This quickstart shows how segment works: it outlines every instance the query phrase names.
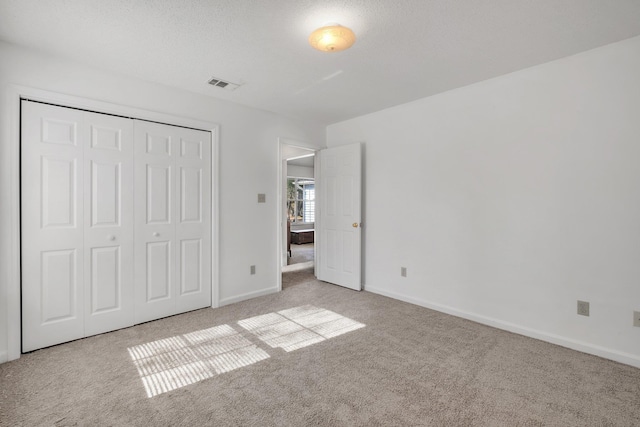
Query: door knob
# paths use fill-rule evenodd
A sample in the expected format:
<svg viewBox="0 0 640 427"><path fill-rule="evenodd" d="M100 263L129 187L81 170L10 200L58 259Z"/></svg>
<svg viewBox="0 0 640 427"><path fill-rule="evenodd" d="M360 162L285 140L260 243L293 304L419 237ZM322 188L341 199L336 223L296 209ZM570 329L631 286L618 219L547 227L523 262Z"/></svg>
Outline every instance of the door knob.
<svg viewBox="0 0 640 427"><path fill-rule="evenodd" d="M157 232L154 232L153 235L154 237L158 237L161 235Z"/></svg>
<svg viewBox="0 0 640 427"><path fill-rule="evenodd" d="M107 238L108 240L113 241L117 238L113 235L108 235Z"/></svg>
<svg viewBox="0 0 640 427"><path fill-rule="evenodd" d="M354 223L353 222L352 227L357 228L358 227L358 223Z"/></svg>

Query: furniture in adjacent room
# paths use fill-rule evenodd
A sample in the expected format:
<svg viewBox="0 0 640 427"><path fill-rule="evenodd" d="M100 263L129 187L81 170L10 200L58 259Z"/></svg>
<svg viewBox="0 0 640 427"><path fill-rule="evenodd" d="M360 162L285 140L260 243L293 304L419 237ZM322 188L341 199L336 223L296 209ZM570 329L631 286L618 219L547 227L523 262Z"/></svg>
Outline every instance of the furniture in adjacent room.
<svg viewBox="0 0 640 427"><path fill-rule="evenodd" d="M290 233L291 239L291 243L297 244L314 243L314 229L301 229L299 230L291 230Z"/></svg>
<svg viewBox="0 0 640 427"><path fill-rule="evenodd" d="M292 255L291 248L291 224L289 220L287 222L287 252L289 257L293 256Z"/></svg>

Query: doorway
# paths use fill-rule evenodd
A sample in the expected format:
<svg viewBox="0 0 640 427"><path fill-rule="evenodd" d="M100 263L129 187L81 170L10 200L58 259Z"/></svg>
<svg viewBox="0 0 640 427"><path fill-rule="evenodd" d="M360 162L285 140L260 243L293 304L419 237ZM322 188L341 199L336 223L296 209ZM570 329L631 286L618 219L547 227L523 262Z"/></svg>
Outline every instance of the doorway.
<svg viewBox="0 0 640 427"><path fill-rule="evenodd" d="M285 195L287 228L287 265L283 266L283 272L308 268L313 268L314 264L315 244L315 191L314 168L314 154L287 160L287 183Z"/></svg>
<svg viewBox="0 0 640 427"><path fill-rule="evenodd" d="M288 178L295 178L295 172L288 171L288 162L306 158L313 158L313 244L313 265L303 279L302 284L315 279L360 291L362 287L361 279L362 265L361 261L362 241L362 147L361 143L355 143L318 150L279 139L278 154L278 191L277 216L280 229L277 240L277 281L278 291L283 289L283 274L288 274L289 257L294 253L289 251L289 244L305 238L304 236L293 237L292 226L289 222L288 212L291 205L287 199L287 189L291 182ZM299 226L308 239L310 234L309 223L305 224L303 213ZM304 186L293 180L293 190L300 190L304 201ZM304 212L304 203L294 209L292 214L296 217L301 208ZM298 202L297 195L291 202Z"/></svg>
<svg viewBox="0 0 640 427"><path fill-rule="evenodd" d="M211 226L211 258L203 261L211 265L212 271L210 287L213 308L218 306L218 256L219 250L218 231L219 227L218 212L218 142L219 126L212 122L199 120L94 100L16 85L7 85L7 92L10 108L7 109L8 122L13 124L7 130L8 139L4 151L7 155L6 170L8 181L6 190L3 194L3 200L6 204L8 231L6 237L7 250L3 262L8 266L6 291L7 353L0 352L0 360L14 360L20 358L22 351L22 279L21 258L22 249L21 220L21 176L20 172L21 146L21 104L23 99L54 105L63 105L89 112L98 111L107 112L112 116L128 118L134 117L140 120L159 123L165 123L186 128L206 130L211 133L211 173L212 177L211 196L212 221Z"/></svg>
<svg viewBox="0 0 640 427"><path fill-rule="evenodd" d="M280 139L280 160L278 212L281 229L278 245L278 257L279 263L278 274L279 290L284 289L292 285L292 279L298 283L302 274L308 279L314 278L316 255L316 222L315 151L296 142Z"/></svg>

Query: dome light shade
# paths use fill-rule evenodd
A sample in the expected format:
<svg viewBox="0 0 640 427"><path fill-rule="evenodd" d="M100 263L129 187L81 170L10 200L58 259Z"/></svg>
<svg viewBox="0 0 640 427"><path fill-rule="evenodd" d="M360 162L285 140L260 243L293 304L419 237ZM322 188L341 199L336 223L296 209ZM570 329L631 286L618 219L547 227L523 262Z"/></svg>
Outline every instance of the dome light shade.
<svg viewBox="0 0 640 427"><path fill-rule="evenodd" d="M309 36L309 42L312 47L318 50L326 52L335 52L347 49L355 43L355 35L351 29L338 25L329 25L316 30Z"/></svg>

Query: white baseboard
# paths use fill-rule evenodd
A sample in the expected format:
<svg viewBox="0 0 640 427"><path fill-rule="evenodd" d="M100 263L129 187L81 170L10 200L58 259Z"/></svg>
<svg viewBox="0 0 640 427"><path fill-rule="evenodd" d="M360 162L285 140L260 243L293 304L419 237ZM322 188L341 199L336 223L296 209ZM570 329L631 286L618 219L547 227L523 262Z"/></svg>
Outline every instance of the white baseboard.
<svg viewBox="0 0 640 427"><path fill-rule="evenodd" d="M1 351L0 354L0 363L4 363L8 361L8 355L6 351Z"/></svg>
<svg viewBox="0 0 640 427"><path fill-rule="evenodd" d="M582 352L594 355L621 363L640 368L640 357L636 355L615 350L591 344L565 337L529 328L497 319L460 310L452 307L431 302L397 293L384 290L373 287L365 286L366 291L385 296L462 318L493 327L547 342Z"/></svg>
<svg viewBox="0 0 640 427"><path fill-rule="evenodd" d="M234 303L258 297L267 295L278 292L278 287L272 287L265 289L251 292L232 297L226 298L220 300L220 306L228 305Z"/></svg>

